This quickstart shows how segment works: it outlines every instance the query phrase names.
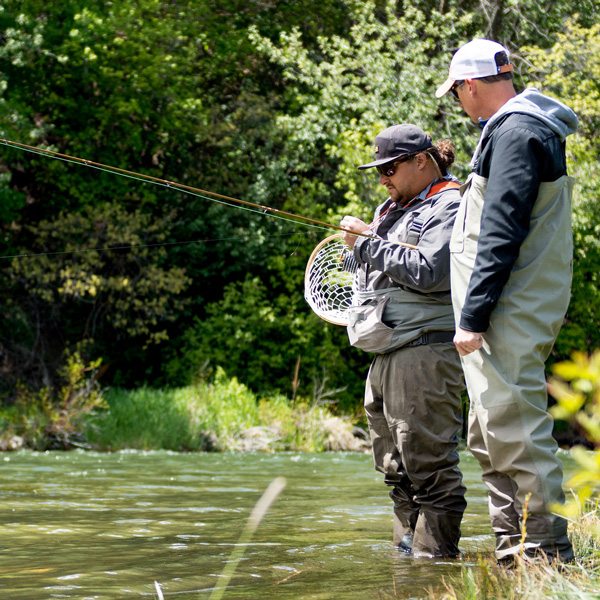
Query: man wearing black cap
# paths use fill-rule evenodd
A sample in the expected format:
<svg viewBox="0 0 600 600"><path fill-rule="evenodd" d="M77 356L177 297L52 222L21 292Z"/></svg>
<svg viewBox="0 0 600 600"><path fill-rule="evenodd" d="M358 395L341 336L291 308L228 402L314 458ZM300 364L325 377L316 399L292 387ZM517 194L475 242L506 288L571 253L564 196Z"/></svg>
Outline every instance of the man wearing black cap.
<svg viewBox="0 0 600 600"><path fill-rule="evenodd" d="M440 141L434 147L430 136L411 123L391 126L377 136L375 142L376 161L363 165L358 169L378 168L381 184L388 189L390 197L377 208L371 225L351 216L345 216L340 225L350 232L367 233L370 238L346 233L344 237L360 267L356 276L355 306L350 311L348 333L351 344L375 355L366 383L365 408L372 440L375 468L384 473L394 504L394 543L399 549L417 556L458 556L461 519L466 506L457 450L463 378L459 356L453 344L454 324L450 295L449 241L459 201L458 183L448 170L454 159L454 150L449 141Z"/></svg>

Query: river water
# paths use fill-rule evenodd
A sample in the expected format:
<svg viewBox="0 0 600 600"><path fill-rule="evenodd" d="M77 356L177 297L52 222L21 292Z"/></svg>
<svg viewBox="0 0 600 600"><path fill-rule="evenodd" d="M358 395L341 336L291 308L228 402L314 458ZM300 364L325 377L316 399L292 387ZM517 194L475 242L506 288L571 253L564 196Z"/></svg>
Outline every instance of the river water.
<svg viewBox="0 0 600 600"><path fill-rule="evenodd" d="M466 554L459 560L412 559L395 551L391 543L391 503L381 476L373 470L371 455L355 453L214 454L128 451L109 454L82 451L40 453L23 451L0 456L2 463L0 502L2 518L0 596L6 600L91 599L114 600L158 597L154 582L158 582L165 599L208 599L233 554L242 557L224 594L224 599L405 599L428 598L427 588L443 589L442 578L460 574L462 566L477 563L477 554L493 548L484 489L477 464L467 451L461 452L461 466L469 492L460 548ZM253 506L271 482L278 477L284 477L287 485L247 544L237 545Z"/></svg>

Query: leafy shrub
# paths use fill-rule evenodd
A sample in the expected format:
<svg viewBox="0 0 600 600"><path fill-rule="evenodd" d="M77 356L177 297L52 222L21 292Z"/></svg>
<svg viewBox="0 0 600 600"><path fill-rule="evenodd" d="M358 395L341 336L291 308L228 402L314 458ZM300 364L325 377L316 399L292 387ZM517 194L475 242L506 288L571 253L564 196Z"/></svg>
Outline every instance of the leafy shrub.
<svg viewBox="0 0 600 600"><path fill-rule="evenodd" d="M585 433L587 438L596 449L592 452L580 446L575 446L571 452L578 466L575 474L568 483L577 493L577 497L566 505L563 510L558 506L557 510L571 516L580 514L587 501L594 496L599 500L600 484L600 350L597 350L589 356L580 352L573 353L571 360L556 363L552 367L553 376L549 382L549 390L558 402L551 410L553 417L576 423Z"/></svg>
<svg viewBox="0 0 600 600"><path fill-rule="evenodd" d="M85 422L91 425L98 410L105 407L104 394L97 380L101 362L99 359L85 366L78 351L67 355L66 362L58 374L62 383L58 388L47 386L35 391L20 383L16 386L16 396L12 404L0 408L0 449L16 449L21 446L42 450L51 448L68 449L78 446L87 447L86 438L82 434Z"/></svg>
<svg viewBox="0 0 600 600"><path fill-rule="evenodd" d="M196 320L183 336L177 350L173 352L165 367L168 382L181 385L195 382L206 376L207 369L222 365L231 376L236 376L254 392L262 396L286 395L316 402L325 395L342 410L355 408L362 398L369 356L349 347L345 328L326 323L311 314L299 290L280 295L274 300L269 294L266 286L260 279L248 277L244 282L227 285L223 299L207 306L207 318Z"/></svg>

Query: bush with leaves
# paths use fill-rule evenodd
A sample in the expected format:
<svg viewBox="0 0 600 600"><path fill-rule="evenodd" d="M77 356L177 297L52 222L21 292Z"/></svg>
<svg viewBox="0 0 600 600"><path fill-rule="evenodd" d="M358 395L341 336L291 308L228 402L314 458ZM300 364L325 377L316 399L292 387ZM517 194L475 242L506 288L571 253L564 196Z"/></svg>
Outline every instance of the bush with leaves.
<svg viewBox="0 0 600 600"><path fill-rule="evenodd" d="M352 411L363 392L366 364L349 351L345 329L322 321L313 315L307 318L296 307L293 299L281 293L274 302L269 296L267 288L258 278L248 278L240 284L231 284L227 287L222 301L209 305L207 318L196 320L183 337L180 348L166 365L170 381L185 383L203 378L219 365L231 376L240 377L249 388L264 396L275 392L316 402L322 401L337 402L341 409Z"/></svg>
<svg viewBox="0 0 600 600"><path fill-rule="evenodd" d="M118 3L66 1L57 4L34 0L5 0L0 7L0 137L238 197L254 199L248 184L281 146L273 118L282 84L278 74L253 47L247 36L248 25L256 23L265 34L276 37L281 29L300 24L309 40L324 32L344 30L349 22L338 0L322 1L317 14L311 14L309 0L284 4L255 0L209 0L166 3L153 0L127 0ZM264 270L264 256L282 251L280 231L269 219L207 202L206 198L182 194L3 146L0 158L0 252L4 255L91 248L96 242L107 243L84 226L65 237L49 237L48 229L81 219L96 223L106 218L105 205L119 205L111 214L114 224L110 245L132 245L126 223L150 225L148 233L137 232L140 243L167 242L168 252L153 250L154 258L137 250L86 258L26 259L21 267L5 259L0 266L0 350L5 385L22 377L35 385L55 371L56 364L46 355L60 356L63 348L93 334L95 345L88 348L111 363L113 381L130 385L158 381L165 348L178 346L177 337L204 308L204 303L220 299L225 285ZM269 203L276 206L281 193L273 188ZM43 294L57 303L39 305ZM185 286L187 302L178 302ZM162 344L144 345L150 339Z"/></svg>
<svg viewBox="0 0 600 600"><path fill-rule="evenodd" d="M583 432L586 439L593 444L593 450L580 445L573 447L571 453L577 464L575 472L567 484L575 494L564 506L556 506L555 511L573 519L591 509L596 512L600 498L600 349L590 354L575 351L570 360L555 363L552 367L553 376L549 380L549 391L556 400L557 404L550 409L554 418L570 422L576 428ZM600 528L596 520L594 527L594 534L600 537Z"/></svg>
<svg viewBox="0 0 600 600"><path fill-rule="evenodd" d="M212 382L200 381L193 385L174 389L158 390L143 387L132 391L113 389L106 394L109 408L95 420L93 429L88 430L88 436L94 447L105 450L117 450L127 448L152 449L167 449L177 451L215 450L224 451L285 451L362 450L366 444L354 435L349 419L333 416L326 407L304 402L290 403L287 397L281 395L259 398L235 378L229 379L221 368L217 368Z"/></svg>
<svg viewBox="0 0 600 600"><path fill-rule="evenodd" d="M16 385L16 394L11 403L0 408L0 450L16 450L23 446L37 450L56 449L70 449L76 447L88 447L84 432L86 428L93 427L93 419L98 410L105 408L104 391L98 382L98 376L101 371L101 359L87 364L82 360L79 350L67 355L63 365L58 372L59 380L55 386L45 386L39 389L33 389L20 382Z"/></svg>
<svg viewBox="0 0 600 600"><path fill-rule="evenodd" d="M5 0L0 7L0 136L336 223L345 212L367 217L383 196L375 177L354 168L370 156L373 136L395 121L417 121L436 138L451 137L459 150L456 172L463 177L479 132L449 99L435 100L433 89L445 77L452 51L475 35L492 35L514 49L531 43L560 56L560 73L573 73L572 88L558 89L557 95L575 95L582 84L591 100L596 74L583 42L570 54L553 45L576 5L580 5L579 28L593 26L594 4L565 0L545 6L537 2L396 0L324 0L317 6L312 1L214 0L163 2L157 0L87 1ZM302 300L302 276L307 257L326 232L208 202L204 197L182 194L2 146L0 158L0 252L5 255L86 248L105 241L86 225L77 230L77 218L96 223L106 218L106 205L120 222L110 244L169 243L168 251L126 251L94 257L0 263L0 373L5 387L19 379L46 386L55 373L64 349L93 334L90 356L103 356L112 366L110 380L118 385L180 384L207 359L261 390L271 387L288 393L301 355L299 395L310 398L315 378L331 389L347 388L343 402L360 401L367 356L348 348L343 329L320 323ZM563 334L564 350L594 339L594 289L597 260L591 201L580 214L590 216L575 235L581 237L574 287L582 299ZM592 138L576 159L583 179L597 181L595 144ZM233 344L242 321L224 310L246 315L245 347ZM530 81L530 65L519 51L515 56L522 81ZM253 318L253 302L258 301L267 318ZM258 300L248 281L262 282ZM580 54L585 76L576 79ZM284 335L267 321L272 315ZM52 226L66 235L51 237ZM551 57L544 69L551 73L554 63ZM138 290L122 283L137 280ZM68 221L76 231L64 231Z"/></svg>
<svg viewBox="0 0 600 600"><path fill-rule="evenodd" d="M14 258L9 273L10 288L13 298L21 300L23 308L19 321L25 335L13 341L12 357L20 356L20 363L12 374L26 373L31 384L48 385L59 362L66 341L103 339L115 347L106 350L114 359L118 358L118 343L135 340L142 347L168 339L166 327L184 307L183 293L189 284L184 268L164 266L166 251L164 247L148 247L148 244L159 245L165 238L168 226L164 220L153 219L139 210L129 214L117 203L84 208L78 213L61 213L54 220L42 221L30 227L32 241L27 251L38 255ZM80 250L84 243L89 251Z"/></svg>
<svg viewBox="0 0 600 600"><path fill-rule="evenodd" d="M567 141L569 174L576 179L573 204L573 229L575 249L574 254L572 296L566 320L557 341L555 353L558 358L566 359L573 350L588 352L590 348L600 347L600 205L597 200L600 195L600 84L600 23L589 27L581 27L575 18L566 23L564 32L559 33L557 43L547 50L531 47L523 47L523 54L532 65L531 72L533 81L544 91L568 103L576 112L580 120L579 131Z"/></svg>

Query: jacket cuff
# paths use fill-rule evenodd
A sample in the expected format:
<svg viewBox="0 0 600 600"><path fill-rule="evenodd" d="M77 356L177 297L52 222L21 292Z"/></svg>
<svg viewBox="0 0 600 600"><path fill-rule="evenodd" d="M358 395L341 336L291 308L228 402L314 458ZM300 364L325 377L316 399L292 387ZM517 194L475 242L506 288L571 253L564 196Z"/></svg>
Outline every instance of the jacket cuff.
<svg viewBox="0 0 600 600"><path fill-rule="evenodd" d="M483 333L488 330L489 324L489 314L484 317L470 315L462 311L460 321L460 328L466 331L476 333Z"/></svg>
<svg viewBox="0 0 600 600"><path fill-rule="evenodd" d="M367 250L370 238L364 237L358 237L353 248L354 257L360 265L364 265L367 261L362 257Z"/></svg>

